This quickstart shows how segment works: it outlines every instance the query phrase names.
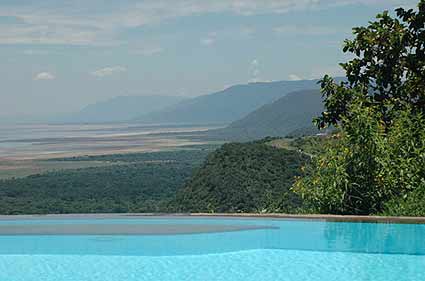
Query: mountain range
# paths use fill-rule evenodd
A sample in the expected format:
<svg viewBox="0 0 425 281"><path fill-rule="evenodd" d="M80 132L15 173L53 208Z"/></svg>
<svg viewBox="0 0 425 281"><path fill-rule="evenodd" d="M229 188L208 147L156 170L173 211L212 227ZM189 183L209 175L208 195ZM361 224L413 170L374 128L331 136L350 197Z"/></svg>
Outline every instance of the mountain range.
<svg viewBox="0 0 425 281"><path fill-rule="evenodd" d="M223 128L206 132L208 138L230 141L241 141L259 139L269 136L285 136L292 133L297 134L306 132L310 134L316 132L311 120L323 110L322 99L317 80L301 80L299 81L283 81L252 83L233 86L218 92L193 98L185 98L173 96L121 96L87 106L77 113L69 114L55 119L56 122L71 123L131 122L146 124L228 124Z"/></svg>
<svg viewBox="0 0 425 281"><path fill-rule="evenodd" d="M242 141L260 139L268 136L275 137L283 137L301 130L310 133L316 130L312 123L312 119L320 114L323 110L322 97L319 90L305 90L293 92L269 104L267 104L252 112L239 120L233 122L225 128L209 131L207 135L220 139L235 141Z"/></svg>
<svg viewBox="0 0 425 281"><path fill-rule="evenodd" d="M183 101L162 110L157 111L140 115L135 121L146 123L196 123L200 124L215 123L227 124L242 118L251 112L262 106L277 100L282 97L291 92L308 89L318 89L317 80L302 80L300 81L280 81L270 82L252 83L241 85L237 85L230 87L225 90Z"/></svg>
<svg viewBox="0 0 425 281"><path fill-rule="evenodd" d="M66 123L95 123L118 122L126 122L135 118L141 114L142 112L147 113L158 111L183 101L185 98L174 96L168 96L153 95L149 96L119 96L103 101L88 105L78 112L63 115L63 116L55 118L55 122Z"/></svg>

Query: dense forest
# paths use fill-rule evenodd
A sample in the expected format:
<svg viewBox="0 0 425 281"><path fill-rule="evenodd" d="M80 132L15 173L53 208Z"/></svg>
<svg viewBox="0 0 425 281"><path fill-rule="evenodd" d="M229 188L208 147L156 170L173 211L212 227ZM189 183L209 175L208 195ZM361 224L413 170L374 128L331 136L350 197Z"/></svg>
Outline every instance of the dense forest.
<svg viewBox="0 0 425 281"><path fill-rule="evenodd" d="M58 158L47 160L45 161L101 161L114 163L143 162L145 163L150 162L184 162L196 164L200 164L209 153L219 147L219 145L211 144L201 145L185 146L176 150L152 152L138 153L113 154L103 155L95 155L79 156L63 158Z"/></svg>
<svg viewBox="0 0 425 281"><path fill-rule="evenodd" d="M116 212L159 212L166 211L167 204L190 177L194 169L198 168L211 149L207 149L131 154L80 157L61 159L65 161L81 161L92 159L107 161L118 161L120 164L91 168L58 171L29 176L25 178L5 180L0 181L0 214L36 214L59 213L93 213Z"/></svg>
<svg viewBox="0 0 425 281"><path fill-rule="evenodd" d="M297 151L278 148L271 145L269 139L248 143L230 143L210 154L202 166L193 176L184 188L179 191L174 205L177 211L200 212L279 212L294 213L301 205L301 198L290 190L296 176L300 174L300 167L310 158L304 154Z"/></svg>
<svg viewBox="0 0 425 281"><path fill-rule="evenodd" d="M216 145L208 145L195 148L175 151L75 157L58 159L62 161L105 161L113 163L109 166L50 172L21 178L0 181L0 214L91 213L132 212L295 212L301 205L300 197L290 190L296 176L300 174L300 166L310 159L309 155L318 140L310 139L298 139L292 143L283 139L285 149L275 145L280 139L265 139L250 143L229 143L215 150Z"/></svg>

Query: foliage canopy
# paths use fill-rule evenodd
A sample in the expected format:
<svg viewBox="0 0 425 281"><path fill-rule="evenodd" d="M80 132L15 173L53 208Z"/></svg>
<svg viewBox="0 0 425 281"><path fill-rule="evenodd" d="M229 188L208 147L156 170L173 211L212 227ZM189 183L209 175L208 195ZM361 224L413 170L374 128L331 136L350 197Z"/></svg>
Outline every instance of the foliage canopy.
<svg viewBox="0 0 425 281"><path fill-rule="evenodd" d="M353 59L341 64L346 74L347 80L337 84L330 76L326 76L320 81L326 110L316 121L317 125L322 128L328 125L335 125L350 114L350 105L360 97L363 101L363 105L377 108L381 113L381 117L388 126L393 118L393 113L409 105L413 112L425 112L425 0L421 0L418 5L418 10L400 8L396 10L396 18L392 17L387 11L377 15L377 20L364 27L357 27L353 29L354 39L345 41L343 51L354 55Z"/></svg>
<svg viewBox="0 0 425 281"><path fill-rule="evenodd" d="M420 0L417 11L400 9L396 10L397 18L392 18L387 11L378 15L377 20L366 27L353 28L355 39L346 41L343 51L352 53L356 57L342 65L346 73L347 81L336 84L331 77L325 76L321 82L326 111L316 120L318 126L336 125L339 129L335 142L330 142L324 153L314 159L305 170L305 176L298 178L293 189L305 199L306 207L311 211L324 213L365 215L374 214L401 215L425 215L425 65L425 0Z"/></svg>
<svg viewBox="0 0 425 281"><path fill-rule="evenodd" d="M297 211L301 204L300 198L290 190L296 176L300 174L300 166L307 161L310 157L296 151L276 148L268 144L269 139L248 143L228 143L209 155L207 159L197 172L191 178L183 189L179 190L174 204L176 211L203 212L274 212L278 211L290 213Z"/></svg>

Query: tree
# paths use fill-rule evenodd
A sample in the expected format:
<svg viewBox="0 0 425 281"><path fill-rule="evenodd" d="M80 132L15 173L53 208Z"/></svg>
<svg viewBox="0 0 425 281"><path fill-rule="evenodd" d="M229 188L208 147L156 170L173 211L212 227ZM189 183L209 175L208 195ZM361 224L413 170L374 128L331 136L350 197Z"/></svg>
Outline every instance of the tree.
<svg viewBox="0 0 425 281"><path fill-rule="evenodd" d="M425 112L425 0L421 0L418 5L418 10L400 8L395 10L397 17L393 18L387 11L377 15L377 20L369 23L368 27L357 27L353 29L354 39L345 41L343 51L354 55L353 59L340 65L345 71L347 80L337 84L330 76L326 76L320 81L326 110L315 120L320 129L329 125L336 125L342 118L350 115L349 106L356 98L362 98L364 106L373 106L378 108L386 125L390 125L394 112L409 105L414 112L420 111Z"/></svg>
<svg viewBox="0 0 425 281"><path fill-rule="evenodd" d="M354 28L355 39L345 41L344 52L352 52L356 57L346 63L341 64L346 72L347 81L336 84L331 77L325 76L321 82L326 110L316 121L320 128L333 124L340 130L333 136L337 141L330 142L324 153L313 159L311 164L306 167L304 176L297 179L293 189L304 198L308 210L324 213L365 215L374 214L401 215L425 215L425 38L425 0L421 0L418 11L397 9L397 18L393 18L386 12L377 16L378 21L372 22L366 27Z"/></svg>
<svg viewBox="0 0 425 281"><path fill-rule="evenodd" d="M325 152L312 160L312 164L306 167L306 176L297 179L293 189L302 196L305 201L313 207L313 212L336 214L348 214L365 215L382 210L382 204L389 196L389 191L379 186L379 172L382 164L380 160L385 153L383 138L383 126L379 120L381 116L373 109L369 107L364 107L360 104L354 104L349 109L353 117L349 119L345 117L341 120L344 130L333 136L338 141L328 142Z"/></svg>

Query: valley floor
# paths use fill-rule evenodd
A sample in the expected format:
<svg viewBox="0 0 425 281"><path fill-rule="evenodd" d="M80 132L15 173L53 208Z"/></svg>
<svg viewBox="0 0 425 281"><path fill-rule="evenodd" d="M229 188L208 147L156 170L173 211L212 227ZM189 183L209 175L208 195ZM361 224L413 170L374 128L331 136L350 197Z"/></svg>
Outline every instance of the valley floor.
<svg viewBox="0 0 425 281"><path fill-rule="evenodd" d="M75 161L71 162L57 161L54 159L72 157L108 155L117 154L128 154L148 152L167 151L179 149L184 149L188 147L220 142L207 140L202 137L202 133L207 130L217 128L217 126L195 126L191 125L171 126L162 125L152 126L146 126L134 124L95 124L78 126L72 125L33 125L0 127L0 179L24 177L29 175L61 170L108 166L110 163L103 161Z"/></svg>

